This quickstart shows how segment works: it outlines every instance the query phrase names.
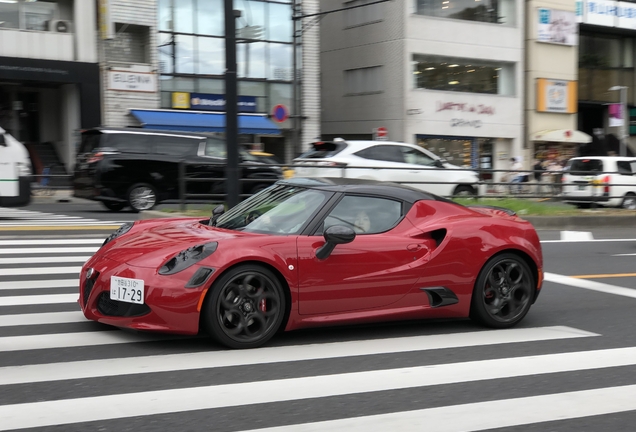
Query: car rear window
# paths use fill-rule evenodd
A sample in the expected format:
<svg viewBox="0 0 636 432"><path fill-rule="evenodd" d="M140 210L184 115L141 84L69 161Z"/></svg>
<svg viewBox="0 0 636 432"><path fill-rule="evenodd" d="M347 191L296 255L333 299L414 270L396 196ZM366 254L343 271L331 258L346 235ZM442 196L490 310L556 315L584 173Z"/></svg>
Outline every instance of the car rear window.
<svg viewBox="0 0 636 432"><path fill-rule="evenodd" d="M574 175L583 175L591 173L599 173L603 172L603 161L598 159L576 159L572 160L569 168L570 173Z"/></svg>
<svg viewBox="0 0 636 432"><path fill-rule="evenodd" d="M104 135L101 133L93 131L89 131L91 132L86 132L82 133L81 137L81 141L80 148L78 153L80 154L85 153L89 153L93 152L97 148L104 146L100 146L101 139Z"/></svg>
<svg viewBox="0 0 636 432"><path fill-rule="evenodd" d="M304 159L321 158L327 158L332 157L339 153L347 147L347 144L343 142L314 142L311 149L304 153L298 157Z"/></svg>

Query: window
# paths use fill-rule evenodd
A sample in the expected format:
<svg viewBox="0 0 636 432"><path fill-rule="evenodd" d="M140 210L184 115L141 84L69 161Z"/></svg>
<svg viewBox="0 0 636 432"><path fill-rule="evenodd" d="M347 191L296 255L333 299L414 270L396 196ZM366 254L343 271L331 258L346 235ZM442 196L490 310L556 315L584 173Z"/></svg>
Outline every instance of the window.
<svg viewBox="0 0 636 432"><path fill-rule="evenodd" d="M205 156L221 158L225 158L227 155L226 143L222 140L213 138L208 138L206 143L205 150Z"/></svg>
<svg viewBox="0 0 636 432"><path fill-rule="evenodd" d="M42 31L49 31L49 22L59 18L58 4L51 2L40 2L36 3L26 2L0 2L0 28L7 28L31 30Z"/></svg>
<svg viewBox="0 0 636 432"><path fill-rule="evenodd" d="M405 163L404 156L399 146L387 145L377 145L360 151L354 154L360 157L367 159L392 162Z"/></svg>
<svg viewBox="0 0 636 432"><path fill-rule="evenodd" d="M115 38L105 43L106 56L109 60L124 63L148 63L149 54L148 51L150 28L146 26L116 23L115 26ZM166 60L162 55L161 61Z"/></svg>
<svg viewBox="0 0 636 432"><path fill-rule="evenodd" d="M422 55L416 54L413 57L413 69L415 88L463 92L513 95L514 91L514 65L509 63L500 63L469 59Z"/></svg>
<svg viewBox="0 0 636 432"><path fill-rule="evenodd" d="M114 148L125 153L149 153L152 145L149 135L141 133L111 133L106 134L105 147Z"/></svg>
<svg viewBox="0 0 636 432"><path fill-rule="evenodd" d="M368 5L367 4L378 0L354 0L344 4L345 8L351 8L344 11L345 28L355 27L357 26L374 23L382 21L383 12L381 3Z"/></svg>
<svg viewBox="0 0 636 432"><path fill-rule="evenodd" d="M498 24L503 24L514 25L515 13L515 0L416 0L416 13L421 15L462 20L475 21Z"/></svg>
<svg viewBox="0 0 636 432"><path fill-rule="evenodd" d="M401 202L382 198L349 195L344 197L329 214L326 218L321 229L315 234L322 235L324 231L331 226L338 225L342 225L350 227L358 234L372 234L386 231L394 227L401 218L402 214L402 207Z"/></svg>
<svg viewBox="0 0 636 432"><path fill-rule="evenodd" d="M201 139L158 135L153 137L152 141L153 143L153 152L157 154L173 156L187 156L185 155L196 156Z"/></svg>
<svg viewBox="0 0 636 432"><path fill-rule="evenodd" d="M631 176L633 174L631 169L631 165L630 161L617 161L617 169L620 175L627 175Z"/></svg>
<svg viewBox="0 0 636 432"><path fill-rule="evenodd" d="M383 89L382 85L381 66L374 66L365 68L353 69L344 71L345 89L345 93L350 95L376 93L380 93Z"/></svg>
<svg viewBox="0 0 636 432"><path fill-rule="evenodd" d="M424 153L415 149L408 147L399 147L402 152L406 163L419 165L426 166L435 166L435 160Z"/></svg>

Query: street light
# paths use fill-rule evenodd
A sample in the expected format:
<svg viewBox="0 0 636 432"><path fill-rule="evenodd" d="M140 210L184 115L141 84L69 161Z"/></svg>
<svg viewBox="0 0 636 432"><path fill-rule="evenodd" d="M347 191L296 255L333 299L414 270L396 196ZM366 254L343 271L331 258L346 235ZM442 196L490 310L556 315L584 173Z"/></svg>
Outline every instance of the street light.
<svg viewBox="0 0 636 432"><path fill-rule="evenodd" d="M613 86L607 90L610 91L620 91L620 97L621 113L622 121L620 127L620 156L626 156L626 140L627 136L626 132L627 122L628 117L627 114L627 86Z"/></svg>

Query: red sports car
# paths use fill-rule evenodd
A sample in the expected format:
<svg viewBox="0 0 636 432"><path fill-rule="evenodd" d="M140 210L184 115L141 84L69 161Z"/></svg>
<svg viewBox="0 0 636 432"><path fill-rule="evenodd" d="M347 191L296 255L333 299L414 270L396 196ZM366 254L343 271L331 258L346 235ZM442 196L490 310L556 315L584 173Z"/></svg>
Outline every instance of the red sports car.
<svg viewBox="0 0 636 432"><path fill-rule="evenodd" d="M482 206L465 206L415 189L394 184L352 179L294 179L282 180L225 212L219 205L210 219L186 218L145 220L124 225L109 237L97 253L84 265L80 275L80 305L87 318L111 325L133 329L188 334L206 330L221 343L231 348L251 348L265 344L279 329L290 330L314 326L424 318L470 317L488 327L507 328L519 323L539 295L543 277L541 245L533 226L506 209Z"/></svg>

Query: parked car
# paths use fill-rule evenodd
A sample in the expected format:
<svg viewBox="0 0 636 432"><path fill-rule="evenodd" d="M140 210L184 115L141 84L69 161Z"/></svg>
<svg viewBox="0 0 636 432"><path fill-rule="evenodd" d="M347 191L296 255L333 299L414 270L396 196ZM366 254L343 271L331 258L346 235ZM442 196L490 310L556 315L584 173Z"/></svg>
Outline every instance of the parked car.
<svg viewBox="0 0 636 432"><path fill-rule="evenodd" d="M294 160L295 176L304 177L341 177L367 179L400 183L442 196L477 195L479 178L476 172L453 165L429 151L418 146L405 143L382 141L359 141L337 138L329 142L314 142L309 150Z"/></svg>
<svg viewBox="0 0 636 432"><path fill-rule="evenodd" d="M278 332L316 326L430 318L471 318L483 325L495 328L511 328L523 319L541 291L543 270L541 243L533 226L507 209L484 206L463 206L441 197L397 184L354 179L294 178L280 181L225 212L222 204L215 209L211 218L182 218L141 220L124 225L107 238L99 250L85 263L79 275L79 302L84 315L89 319L121 328L193 335L204 329L220 343L232 348L251 348L263 345Z"/></svg>
<svg viewBox="0 0 636 432"><path fill-rule="evenodd" d="M74 179L74 196L99 201L112 211L118 211L129 205L134 211L149 210L162 201L179 198L179 163L184 160L186 178L204 181L186 181L186 194L216 194L220 200L225 192L226 142L220 138L199 134L129 129L95 128L83 132L75 166ZM281 168L260 161L241 150L239 162L240 194L253 194L269 186L283 176Z"/></svg>
<svg viewBox="0 0 636 432"><path fill-rule="evenodd" d="M253 156L255 161L273 166L278 166L281 168L284 178L287 179L292 177L294 173L294 170L286 166L283 166L281 162L274 154L258 150L247 150L246 152L251 156Z"/></svg>
<svg viewBox="0 0 636 432"><path fill-rule="evenodd" d="M636 157L600 156L591 156L589 157L578 157L570 159L564 169L561 182L563 202L569 203L581 208L589 207L594 203L601 206L614 207L621 207L632 210L636 209Z"/></svg>

